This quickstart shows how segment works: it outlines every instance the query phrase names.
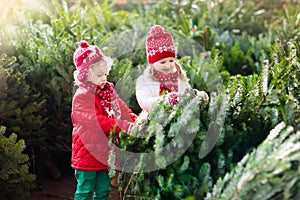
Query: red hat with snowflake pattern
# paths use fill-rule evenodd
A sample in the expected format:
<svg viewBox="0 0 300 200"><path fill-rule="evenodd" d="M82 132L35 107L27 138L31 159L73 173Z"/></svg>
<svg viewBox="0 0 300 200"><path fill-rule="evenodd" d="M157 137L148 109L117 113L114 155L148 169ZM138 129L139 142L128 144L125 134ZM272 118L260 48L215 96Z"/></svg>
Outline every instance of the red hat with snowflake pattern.
<svg viewBox="0 0 300 200"><path fill-rule="evenodd" d="M86 80L88 73L88 71L91 65L96 63L102 60L106 61L106 63L109 69L110 69L111 66L113 62L113 59L104 55L100 49L100 48L94 45L89 45L87 41L83 40L78 43L78 47L75 51L73 55L73 59L75 66L78 71L78 80L82 82Z"/></svg>
<svg viewBox="0 0 300 200"><path fill-rule="evenodd" d="M153 25L150 31L150 36L147 37L146 43L146 47L148 63L152 64L164 58L171 57L175 58L176 56L176 52L175 48L171 34L168 33L164 31L164 28L158 25Z"/></svg>
<svg viewBox="0 0 300 200"><path fill-rule="evenodd" d="M101 51L98 47L93 45L89 45L87 41L86 41L83 40L78 43L78 47L74 53L73 58L76 69L80 70L84 68L89 67L89 65L91 65L103 59L103 55Z"/></svg>

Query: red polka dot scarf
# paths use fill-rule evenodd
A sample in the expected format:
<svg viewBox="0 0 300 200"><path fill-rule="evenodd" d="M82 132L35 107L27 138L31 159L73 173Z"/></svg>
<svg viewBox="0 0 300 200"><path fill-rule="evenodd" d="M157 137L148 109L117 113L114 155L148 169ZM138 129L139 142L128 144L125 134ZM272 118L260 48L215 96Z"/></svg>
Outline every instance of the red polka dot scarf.
<svg viewBox="0 0 300 200"><path fill-rule="evenodd" d="M121 116L121 112L117 97L117 94L115 93L114 86L112 83L106 82L106 83L103 88L97 87L95 94L100 98L100 104L102 108L106 113L109 118L121 119L120 118Z"/></svg>
<svg viewBox="0 0 300 200"><path fill-rule="evenodd" d="M154 70L154 77L158 79L160 82L160 89L159 94L161 95L165 93L166 92L178 92L178 74L177 72L166 74L160 72L156 70Z"/></svg>

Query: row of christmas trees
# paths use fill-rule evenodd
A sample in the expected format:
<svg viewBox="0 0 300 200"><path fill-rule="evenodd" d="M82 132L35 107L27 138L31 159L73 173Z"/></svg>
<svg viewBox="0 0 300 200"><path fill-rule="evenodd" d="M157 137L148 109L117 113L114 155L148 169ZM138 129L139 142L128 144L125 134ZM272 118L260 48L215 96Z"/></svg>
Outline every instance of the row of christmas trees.
<svg viewBox="0 0 300 200"><path fill-rule="evenodd" d="M294 127L289 135L297 135L299 128L299 34L298 4L291 0L285 5L261 4L255 1L206 1L194 0L184 5L174 4L169 1L160 1L152 5L136 4L129 4L124 7L112 4L108 1L101 2L88 0L76 3L75 9L71 11L67 1L48 0L46 12L27 12L11 10L15 15L10 16L11 24L6 24L7 20L1 20L0 43L0 110L0 121L7 129L2 128L1 143L1 196L25 195L33 178L26 170L30 162L31 172L37 173L37 169L48 157L55 161L60 169L69 168L71 132L70 109L73 90L72 80L73 66L72 57L77 41L84 39L103 47L111 36L119 35L127 30L136 30L158 24L168 28L174 32L196 42L211 53L211 59L196 54L188 43L179 44L181 49L191 50L192 56L179 58L189 77L193 87L202 90L211 89L211 103L207 107L187 96L185 100L195 115L182 115L188 111L183 102L176 112L166 105L158 105L157 111L160 115L150 117L151 121L146 121L144 130L155 133L156 128L163 128L164 132L157 137L124 139L122 148L133 150L133 143L141 151L154 151L159 155L165 145L175 137L174 146L179 148L183 140L177 136L181 132L183 124L189 127L186 137L190 135L195 136L186 152L173 163L154 173L124 174L122 193L126 195L159 198L204 198L210 192L210 196L222 196L223 186L233 191L233 186L224 179L213 186L219 178L231 176L236 179L242 177L243 170L236 172L232 171L239 166L238 162L252 150L259 152L259 147L275 126L282 122L279 132L284 134L287 128ZM130 89L134 86L134 79L140 72L140 65L146 61L144 50L137 49L119 57L109 77L112 81L123 86L120 97L130 99L129 104L137 114L140 110ZM206 151L201 151L208 129L218 137L217 143L207 156L200 158ZM297 175L298 160L295 154L291 162L291 168L284 171L293 177ZM298 179L293 179L289 190L284 190L284 195L297 195ZM170 160L161 159L154 162L160 166L165 166ZM17 149L14 155L8 153L10 148ZM18 187L9 186L6 181L11 179L11 184ZM274 196L281 194L278 188L276 194L268 193ZM23 144L18 139L24 139L26 149ZM30 156L22 156L22 150ZM54 173L53 178L58 177L59 173ZM215 83L223 80L221 86ZM240 185L247 184L243 179ZM14 136L9 137L14 132L18 138ZM17 159L8 159L13 155ZM238 189L234 197L242 190ZM281 38L276 43L274 38ZM232 175L224 175L231 171ZM274 141L279 144L280 139ZM160 125L163 120L166 124ZM6 143L12 144L7 147Z"/></svg>

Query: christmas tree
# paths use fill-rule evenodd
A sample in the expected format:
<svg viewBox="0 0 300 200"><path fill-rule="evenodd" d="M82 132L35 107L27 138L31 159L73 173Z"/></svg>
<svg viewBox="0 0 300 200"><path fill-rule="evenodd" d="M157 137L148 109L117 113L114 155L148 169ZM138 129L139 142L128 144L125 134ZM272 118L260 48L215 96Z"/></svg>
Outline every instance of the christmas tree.
<svg viewBox="0 0 300 200"><path fill-rule="evenodd" d="M4 137L5 130L5 126L0 126L0 187L0 199L10 199L14 200L25 199L29 199L30 195L29 190L35 188L35 176L29 172L29 156L23 153L25 146L24 140L17 140L17 136L14 132L8 137Z"/></svg>
<svg viewBox="0 0 300 200"><path fill-rule="evenodd" d="M300 131L296 131L294 127L286 125L283 121L273 129L265 140L254 150L250 153L246 154L242 160L238 164L233 171L225 175L224 178L218 180L211 193L207 193L206 200L213 199L262 199L300 199Z"/></svg>

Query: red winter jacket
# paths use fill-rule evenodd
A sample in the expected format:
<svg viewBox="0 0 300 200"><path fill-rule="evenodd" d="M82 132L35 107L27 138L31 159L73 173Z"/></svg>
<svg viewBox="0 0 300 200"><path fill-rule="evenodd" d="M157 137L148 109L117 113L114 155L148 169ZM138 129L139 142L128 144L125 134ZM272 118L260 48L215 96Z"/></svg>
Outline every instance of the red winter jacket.
<svg viewBox="0 0 300 200"><path fill-rule="evenodd" d="M118 108L119 112L118 117L113 118L105 104L101 100L101 96L97 95L94 93L83 88L78 88L74 96L72 104L72 114L71 114L73 126L72 141L72 153L71 164L72 168L80 170L107 170L108 166L107 162L109 149L108 144L108 137L111 131L115 128L115 132L118 133L122 130L127 131L129 124L135 120L136 116L117 95L113 87L113 83L107 83L108 88L114 91L114 97L111 105Z"/></svg>

